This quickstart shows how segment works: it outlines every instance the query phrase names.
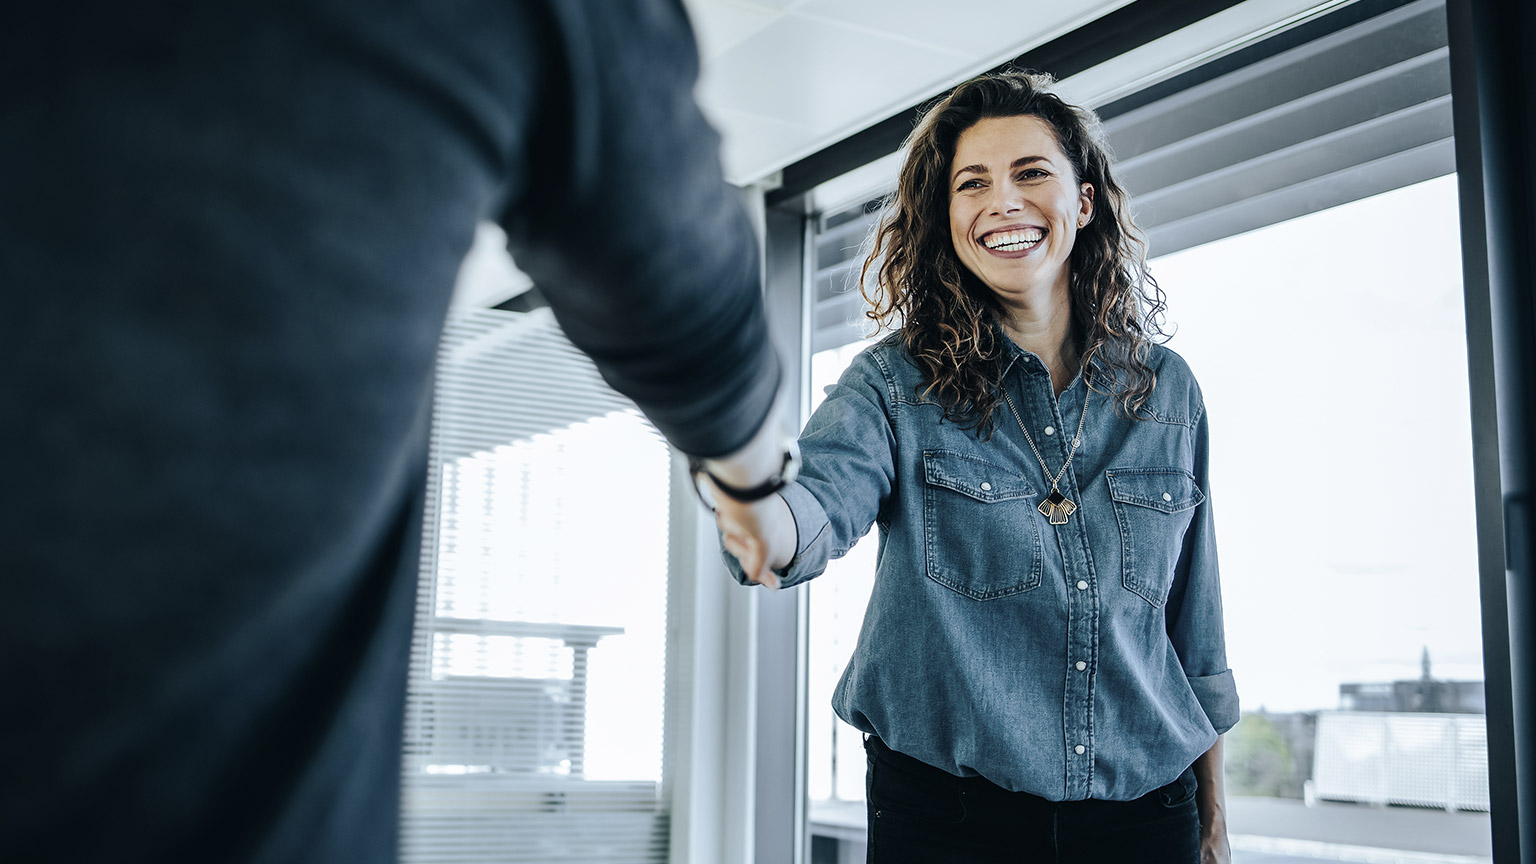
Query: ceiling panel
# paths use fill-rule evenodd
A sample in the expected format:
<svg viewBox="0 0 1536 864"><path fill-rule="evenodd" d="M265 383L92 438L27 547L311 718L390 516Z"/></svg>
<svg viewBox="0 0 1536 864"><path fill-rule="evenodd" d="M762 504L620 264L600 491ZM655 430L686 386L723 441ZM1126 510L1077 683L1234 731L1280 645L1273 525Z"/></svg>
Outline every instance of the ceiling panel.
<svg viewBox="0 0 1536 864"><path fill-rule="evenodd" d="M744 185L762 180L785 165L946 89L959 81L1127 4L1131 0L1055 0L1051 3L998 0L951 0L945 4L908 0L684 0L699 36L703 61L699 100L722 133L725 168L732 181Z"/></svg>
<svg viewBox="0 0 1536 864"><path fill-rule="evenodd" d="M948 0L941 4L926 0L806 0L794 8L795 14L862 27L871 31L909 38L955 51L975 61L1001 61L1016 56L1031 45L1040 44L1124 5L1126 1L1116 2L1000 2L996 0Z"/></svg>
<svg viewBox="0 0 1536 864"><path fill-rule="evenodd" d="M710 121L723 130L729 130L729 144L722 143L723 156L738 166L774 164L786 152L813 152L821 145L822 135L815 127L787 122L772 117L719 108L710 111ZM733 170L729 162L725 173L739 185L746 185L752 181L740 179L741 170Z"/></svg>
<svg viewBox="0 0 1536 864"><path fill-rule="evenodd" d="M721 56L783 15L783 10L768 3L745 0L711 0L708 12L691 11L690 15L702 57L706 66L712 65L714 58Z"/></svg>
<svg viewBox="0 0 1536 864"><path fill-rule="evenodd" d="M943 81L943 71L967 61L966 55L834 22L786 14L728 51L705 71L699 94L707 108L725 108L821 129L836 127L865 118L882 119L869 97L893 92L906 93Z"/></svg>

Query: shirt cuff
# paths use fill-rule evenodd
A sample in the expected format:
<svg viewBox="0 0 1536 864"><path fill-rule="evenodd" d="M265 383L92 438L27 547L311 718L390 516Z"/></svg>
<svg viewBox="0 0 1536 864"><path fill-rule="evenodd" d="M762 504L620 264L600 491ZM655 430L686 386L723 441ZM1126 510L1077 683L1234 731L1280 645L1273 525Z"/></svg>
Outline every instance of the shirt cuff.
<svg viewBox="0 0 1536 864"><path fill-rule="evenodd" d="M1236 725L1240 717L1239 701L1232 672L1230 669L1215 675L1207 676L1187 676L1189 685L1217 734L1223 734Z"/></svg>
<svg viewBox="0 0 1536 864"><path fill-rule="evenodd" d="M811 492L797 482L792 482L779 492L787 503L793 516L797 533L797 548L795 556L787 566L779 572L782 587L798 584L823 573L830 556L827 546L830 541L829 519L822 505Z"/></svg>
<svg viewBox="0 0 1536 864"><path fill-rule="evenodd" d="M823 572L829 556L827 551L829 519L817 499L798 482L791 482L778 492L789 505L797 530L797 550L789 564L775 572L779 577L779 588L786 588L805 581ZM734 579L745 586L749 584L738 560L724 548L722 538L720 547L723 560Z"/></svg>

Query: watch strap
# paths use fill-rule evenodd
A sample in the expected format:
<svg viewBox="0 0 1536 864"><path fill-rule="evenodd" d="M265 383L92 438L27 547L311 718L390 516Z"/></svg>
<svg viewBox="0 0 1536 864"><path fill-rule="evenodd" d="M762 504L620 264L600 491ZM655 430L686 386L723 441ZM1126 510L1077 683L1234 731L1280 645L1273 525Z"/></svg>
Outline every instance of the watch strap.
<svg viewBox="0 0 1536 864"><path fill-rule="evenodd" d="M740 502L749 503L763 499L782 490L794 479L798 472L798 449L792 442L784 451L782 462L777 473L760 483L750 487L735 486L722 480L704 467L702 459L690 457L689 467L696 485L700 474L708 477L713 485L720 493Z"/></svg>

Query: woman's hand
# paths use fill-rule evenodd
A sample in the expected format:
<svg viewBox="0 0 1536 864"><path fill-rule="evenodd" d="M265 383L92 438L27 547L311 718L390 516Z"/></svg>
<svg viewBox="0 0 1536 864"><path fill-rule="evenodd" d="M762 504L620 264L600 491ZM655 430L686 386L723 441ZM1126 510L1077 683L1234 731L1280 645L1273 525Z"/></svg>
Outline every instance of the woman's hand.
<svg viewBox="0 0 1536 864"><path fill-rule="evenodd" d="M773 588L778 588L778 579L774 571L788 565L796 552L796 532L791 511L783 498L775 494L756 502L739 502L717 492L715 497L717 525L722 535L724 548L739 560L747 580Z"/></svg>
<svg viewBox="0 0 1536 864"><path fill-rule="evenodd" d="M1209 750L1195 761L1194 768L1198 784L1197 801L1200 820L1201 853L1201 864L1230 864L1231 854L1225 819L1223 737L1219 735L1216 741Z"/></svg>
<svg viewBox="0 0 1536 864"><path fill-rule="evenodd" d="M1200 858L1201 864L1231 864L1231 852L1226 829L1224 824L1207 826L1202 824Z"/></svg>
<svg viewBox="0 0 1536 864"><path fill-rule="evenodd" d="M780 405L775 405L756 433L742 448L726 456L704 460L705 473L696 481L709 485L724 548L738 559L748 581L778 588L778 579L773 570L787 566L797 550L797 536L792 514L785 500L778 493L754 502L743 502L723 494L712 478L739 488L754 488L784 469L786 456Z"/></svg>

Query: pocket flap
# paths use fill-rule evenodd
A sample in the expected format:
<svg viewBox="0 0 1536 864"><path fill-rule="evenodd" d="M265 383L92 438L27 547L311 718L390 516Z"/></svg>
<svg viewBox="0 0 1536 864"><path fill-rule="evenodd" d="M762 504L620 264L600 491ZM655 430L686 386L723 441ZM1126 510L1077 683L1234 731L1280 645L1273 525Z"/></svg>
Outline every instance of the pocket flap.
<svg viewBox="0 0 1536 864"><path fill-rule="evenodd" d="M1115 501L1172 513L1195 507L1206 499L1196 484L1193 475L1183 469L1173 468L1117 468L1106 471L1111 497Z"/></svg>
<svg viewBox="0 0 1536 864"><path fill-rule="evenodd" d="M977 458L943 450L925 450L923 454L925 479L928 485L945 488L986 503L1031 497L1036 494L1030 484L1014 471Z"/></svg>

